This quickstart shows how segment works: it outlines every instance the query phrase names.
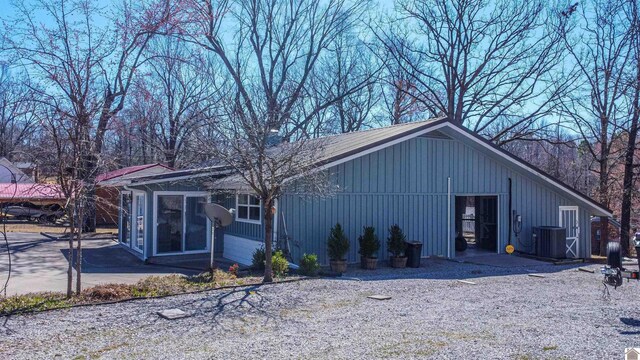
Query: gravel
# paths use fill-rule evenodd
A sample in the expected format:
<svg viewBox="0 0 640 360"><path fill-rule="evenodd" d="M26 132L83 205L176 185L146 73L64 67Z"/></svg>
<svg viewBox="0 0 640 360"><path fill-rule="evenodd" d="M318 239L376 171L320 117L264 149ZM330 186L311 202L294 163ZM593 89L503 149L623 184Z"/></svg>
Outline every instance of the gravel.
<svg viewBox="0 0 640 360"><path fill-rule="evenodd" d="M640 316L638 306L640 283L626 283L605 298L597 264L586 267L597 270L594 274L576 270L581 265L563 266L547 265L505 268L430 259L423 268L401 270L384 268L374 272L350 270L343 279L317 279L290 283L240 288L233 291L212 291L207 293L62 310L0 319L0 358L151 358L155 359L248 358L497 358L519 359L540 358L622 358L626 347L640 346ZM161 319L156 312L177 307L189 313L191 317L175 320ZM368 299L369 295L392 295L391 300ZM527 276L532 273L545 274L545 278ZM476 284L459 282L460 278Z"/></svg>

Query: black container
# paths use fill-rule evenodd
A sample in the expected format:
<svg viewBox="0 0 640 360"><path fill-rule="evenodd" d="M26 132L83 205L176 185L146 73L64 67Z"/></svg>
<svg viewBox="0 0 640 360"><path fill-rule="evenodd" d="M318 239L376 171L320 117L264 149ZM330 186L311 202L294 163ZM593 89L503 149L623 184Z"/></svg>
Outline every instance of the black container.
<svg viewBox="0 0 640 360"><path fill-rule="evenodd" d="M407 258L407 267L411 267L416 268L420 267L420 262L422 251L422 247L424 245L420 242L405 242L406 246L406 251L405 251Z"/></svg>
<svg viewBox="0 0 640 360"><path fill-rule="evenodd" d="M640 270L640 246L635 246L636 254L637 260L638 258L638 262L639 272Z"/></svg>

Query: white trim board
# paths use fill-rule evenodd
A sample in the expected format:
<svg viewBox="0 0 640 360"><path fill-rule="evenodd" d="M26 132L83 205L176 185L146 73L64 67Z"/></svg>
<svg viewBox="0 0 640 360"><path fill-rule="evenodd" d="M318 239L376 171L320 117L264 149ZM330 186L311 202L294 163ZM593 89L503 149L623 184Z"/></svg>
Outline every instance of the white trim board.
<svg viewBox="0 0 640 360"><path fill-rule="evenodd" d="M224 234L224 244L223 257L243 265L251 265L252 261L253 253L256 249L263 247L263 243L262 242L227 234Z"/></svg>

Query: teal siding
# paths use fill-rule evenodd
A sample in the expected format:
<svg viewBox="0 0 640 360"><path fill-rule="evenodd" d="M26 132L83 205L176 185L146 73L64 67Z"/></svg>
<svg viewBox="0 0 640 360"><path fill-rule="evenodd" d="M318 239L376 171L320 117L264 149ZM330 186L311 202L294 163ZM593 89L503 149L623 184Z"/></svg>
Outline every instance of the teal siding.
<svg viewBox="0 0 640 360"><path fill-rule="evenodd" d="M256 241L264 242L264 235L265 233L263 224L257 224L238 221L234 220L231 225L228 226L223 229L223 233L226 234L237 236ZM221 205L228 209L232 208L236 208L236 198L235 194L215 194L212 201ZM263 217L263 209L261 209L261 220Z"/></svg>
<svg viewBox="0 0 640 360"><path fill-rule="evenodd" d="M342 224L351 242L348 261L357 262L357 238L364 226L373 225L382 243L379 258L387 259L386 240L388 226L397 223L402 227L408 239L423 242L423 256L448 256L447 179L451 178L452 201L450 210L452 233L454 229L454 195L498 195L499 247L501 252L508 242L509 177L512 179L512 208L523 216L523 229L519 243L512 237L512 243L518 249L531 240L531 227L559 225L559 205L580 206L580 256L589 257L589 214L585 204L574 198L566 196L523 170L470 141L418 137L338 165L328 170L333 181L341 190L331 197L321 198L288 193L279 199L279 234L283 235L284 230L281 219L285 218L294 258L298 259L305 252L317 253L322 263L327 263L326 242L331 227L338 221ZM451 243L451 256L456 255ZM452 242L456 234L451 234Z"/></svg>

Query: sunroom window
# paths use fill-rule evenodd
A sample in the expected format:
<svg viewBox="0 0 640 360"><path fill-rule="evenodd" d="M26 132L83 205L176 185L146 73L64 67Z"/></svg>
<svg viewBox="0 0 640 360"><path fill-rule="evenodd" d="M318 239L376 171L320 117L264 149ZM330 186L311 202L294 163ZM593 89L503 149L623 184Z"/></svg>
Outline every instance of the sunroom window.
<svg viewBox="0 0 640 360"><path fill-rule="evenodd" d="M237 220L246 222L259 223L261 222L261 203L260 199L256 196L248 194L238 194L237 199L236 210L237 208L236 216Z"/></svg>

